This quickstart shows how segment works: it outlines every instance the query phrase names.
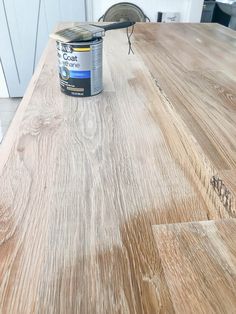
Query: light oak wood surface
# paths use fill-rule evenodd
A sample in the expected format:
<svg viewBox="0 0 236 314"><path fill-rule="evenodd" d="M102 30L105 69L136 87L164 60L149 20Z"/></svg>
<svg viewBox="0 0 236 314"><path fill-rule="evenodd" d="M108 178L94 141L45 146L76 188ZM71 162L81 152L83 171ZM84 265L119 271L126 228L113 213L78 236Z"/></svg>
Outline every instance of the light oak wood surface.
<svg viewBox="0 0 236 314"><path fill-rule="evenodd" d="M225 202L214 184L213 178L221 179L222 172L235 170L236 157L235 152L235 77L236 73L235 56L236 37L233 32L217 25L192 25L182 24L164 25L148 24L136 24L132 41L135 55L128 55L128 46L125 31L121 30L107 33L104 42L104 90L102 94L87 98L72 98L61 93L59 87L55 42L50 40L35 74L0 149L0 313L175 313L175 308L152 231L152 225L223 219L235 216L234 183L227 185L231 202Z"/></svg>
<svg viewBox="0 0 236 314"><path fill-rule="evenodd" d="M225 220L198 222L153 226L153 230L164 271L166 281L170 292L174 307L175 313L192 313L196 314L225 313L235 313L236 303L236 219Z"/></svg>

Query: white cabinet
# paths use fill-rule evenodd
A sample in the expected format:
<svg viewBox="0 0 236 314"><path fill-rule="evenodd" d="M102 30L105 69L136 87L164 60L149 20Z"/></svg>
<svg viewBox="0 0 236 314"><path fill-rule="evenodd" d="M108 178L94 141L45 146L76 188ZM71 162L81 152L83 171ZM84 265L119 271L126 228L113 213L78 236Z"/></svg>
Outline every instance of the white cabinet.
<svg viewBox="0 0 236 314"><path fill-rule="evenodd" d="M49 34L59 21L85 21L85 0L0 0L0 56L10 97L19 97L23 95L36 66L42 52L47 42Z"/></svg>

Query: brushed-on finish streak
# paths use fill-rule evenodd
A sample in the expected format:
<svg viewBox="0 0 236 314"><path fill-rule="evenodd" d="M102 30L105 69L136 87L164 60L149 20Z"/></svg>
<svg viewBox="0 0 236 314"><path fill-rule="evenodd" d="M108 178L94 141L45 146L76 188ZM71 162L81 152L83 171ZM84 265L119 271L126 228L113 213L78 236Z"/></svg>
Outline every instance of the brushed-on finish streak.
<svg viewBox="0 0 236 314"><path fill-rule="evenodd" d="M236 306L236 224L236 219L199 222L153 226L154 235L155 237L166 279L170 292L174 307L176 313L207 313L234 313Z"/></svg>
<svg viewBox="0 0 236 314"><path fill-rule="evenodd" d="M234 217L234 208L226 208L210 182L213 176L235 167L235 99L233 78L235 57L233 46L236 41L231 32L220 31L219 26L136 24L133 40L134 55L129 55L126 35L124 30L107 33L104 42L104 92L96 97L74 98L61 94L59 87L55 42L50 41L27 91L0 149L0 313L175 313L173 303L152 231L152 225L179 223ZM232 68L228 60L219 57L223 44L217 41L217 35L226 42L228 47L227 57L231 57ZM199 41L209 37L209 43L200 46ZM217 52L214 56L206 54L208 50ZM235 186L230 184L229 191Z"/></svg>

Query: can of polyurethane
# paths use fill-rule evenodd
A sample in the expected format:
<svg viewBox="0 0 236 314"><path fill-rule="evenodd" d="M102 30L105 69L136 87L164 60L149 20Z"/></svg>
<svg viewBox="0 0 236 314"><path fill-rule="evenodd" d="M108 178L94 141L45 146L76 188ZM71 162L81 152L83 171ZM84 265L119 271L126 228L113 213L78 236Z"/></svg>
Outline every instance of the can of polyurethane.
<svg viewBox="0 0 236 314"><path fill-rule="evenodd" d="M72 96L84 97L89 96L95 95L101 92L103 88L102 73L102 62L103 40L102 38L97 38L93 40L88 42L62 43L64 42L57 41L57 49L59 64L59 72L61 91L66 94Z"/></svg>

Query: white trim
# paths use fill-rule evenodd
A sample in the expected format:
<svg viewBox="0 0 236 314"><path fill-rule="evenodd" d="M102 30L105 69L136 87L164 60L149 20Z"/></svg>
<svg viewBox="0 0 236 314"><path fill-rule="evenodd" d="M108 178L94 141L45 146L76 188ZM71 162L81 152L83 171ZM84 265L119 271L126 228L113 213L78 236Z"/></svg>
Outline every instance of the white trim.
<svg viewBox="0 0 236 314"><path fill-rule="evenodd" d="M189 0L186 12L186 20L187 22L198 23L200 22L202 13L204 0Z"/></svg>
<svg viewBox="0 0 236 314"><path fill-rule="evenodd" d="M85 2L85 12L86 20L89 22L97 22L93 20L93 0L84 0Z"/></svg>
<svg viewBox="0 0 236 314"><path fill-rule="evenodd" d="M8 98L9 96L7 85L3 69L2 64L0 59L0 98Z"/></svg>
<svg viewBox="0 0 236 314"><path fill-rule="evenodd" d="M3 136L3 132L1 124L1 119L0 122L0 144L2 142Z"/></svg>

